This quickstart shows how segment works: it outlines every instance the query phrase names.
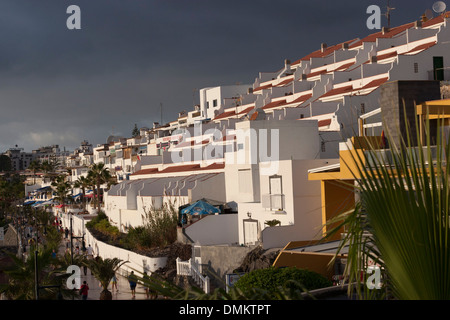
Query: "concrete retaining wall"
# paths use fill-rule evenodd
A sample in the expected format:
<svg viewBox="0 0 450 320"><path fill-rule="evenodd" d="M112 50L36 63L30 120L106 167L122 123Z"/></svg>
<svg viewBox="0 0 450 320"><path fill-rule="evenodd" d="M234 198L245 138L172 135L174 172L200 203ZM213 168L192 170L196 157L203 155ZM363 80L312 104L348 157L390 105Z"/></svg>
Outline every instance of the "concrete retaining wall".
<svg viewBox="0 0 450 320"><path fill-rule="evenodd" d="M72 216L72 229L75 236L81 236L85 233L85 244L87 248L90 244L93 249L94 256L99 256L104 259L109 258L117 258L128 262L121 267L120 273L125 275L134 270L141 274L143 271L150 272L155 271L166 266L167 261L167 257L160 257L154 258L141 255L133 252L107 244L94 238L84 224L89 221L84 219L85 216L80 216L61 213L60 216L62 221L63 227L67 227L70 231L70 219Z"/></svg>

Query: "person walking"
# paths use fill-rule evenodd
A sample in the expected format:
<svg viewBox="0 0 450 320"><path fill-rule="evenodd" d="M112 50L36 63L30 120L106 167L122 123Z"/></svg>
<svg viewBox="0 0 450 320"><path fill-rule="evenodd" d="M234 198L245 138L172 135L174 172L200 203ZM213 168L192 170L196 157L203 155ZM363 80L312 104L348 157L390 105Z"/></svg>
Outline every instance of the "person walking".
<svg viewBox="0 0 450 320"><path fill-rule="evenodd" d="M116 274L114 274L111 280L111 286L112 286L111 290L114 291L115 288L116 292L118 292L117 281L117 279Z"/></svg>
<svg viewBox="0 0 450 320"><path fill-rule="evenodd" d="M131 271L131 273L128 278L133 300L135 297L135 291L137 283L137 279L134 273L134 271Z"/></svg>
<svg viewBox="0 0 450 320"><path fill-rule="evenodd" d="M87 248L87 258L89 259L93 259L93 249L91 245L89 244Z"/></svg>
<svg viewBox="0 0 450 320"><path fill-rule="evenodd" d="M88 286L86 281L83 281L83 285L80 287L80 291L79 292L82 297L83 300L87 300L89 288L89 286Z"/></svg>
<svg viewBox="0 0 450 320"><path fill-rule="evenodd" d="M148 276L147 272L144 271L143 274L143 284L145 291L147 299L151 298L150 297L149 286L150 281L150 277Z"/></svg>

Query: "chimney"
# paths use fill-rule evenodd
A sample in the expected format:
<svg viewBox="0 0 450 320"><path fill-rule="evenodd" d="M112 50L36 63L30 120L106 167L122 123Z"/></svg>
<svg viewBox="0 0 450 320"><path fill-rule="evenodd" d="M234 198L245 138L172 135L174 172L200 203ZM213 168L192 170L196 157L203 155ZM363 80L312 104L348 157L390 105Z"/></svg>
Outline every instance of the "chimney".
<svg viewBox="0 0 450 320"><path fill-rule="evenodd" d="M348 49L349 48L349 44L347 43L343 43L342 45L342 49Z"/></svg>
<svg viewBox="0 0 450 320"><path fill-rule="evenodd" d="M387 33L388 31L389 33L389 28L385 27L382 27L382 33L383 35Z"/></svg>
<svg viewBox="0 0 450 320"><path fill-rule="evenodd" d="M291 61L289 59L285 59L285 66L287 66L291 64Z"/></svg>
<svg viewBox="0 0 450 320"><path fill-rule="evenodd" d="M415 20L415 25L414 25L416 29L423 27L422 26L422 21L421 20L417 20L416 22Z"/></svg>
<svg viewBox="0 0 450 320"><path fill-rule="evenodd" d="M251 88L248 88L248 92L247 90L248 94L252 94L253 92L253 88L249 87Z"/></svg>
<svg viewBox="0 0 450 320"><path fill-rule="evenodd" d="M321 52L323 53L327 48L327 44L326 43L322 43L321 46Z"/></svg>

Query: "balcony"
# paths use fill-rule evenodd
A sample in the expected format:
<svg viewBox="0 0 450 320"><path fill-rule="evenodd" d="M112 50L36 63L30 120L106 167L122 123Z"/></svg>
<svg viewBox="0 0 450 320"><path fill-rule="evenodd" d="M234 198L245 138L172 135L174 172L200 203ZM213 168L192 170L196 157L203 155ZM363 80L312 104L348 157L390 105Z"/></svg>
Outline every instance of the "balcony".
<svg viewBox="0 0 450 320"><path fill-rule="evenodd" d="M437 68L439 69L432 70L428 70L428 80L434 80L445 81L449 81L450 79L450 68Z"/></svg>
<svg viewBox="0 0 450 320"><path fill-rule="evenodd" d="M285 195L283 194L266 194L262 195L262 206L264 209L268 209L272 211L283 211L285 208Z"/></svg>
<svg viewBox="0 0 450 320"><path fill-rule="evenodd" d="M381 150L364 151L367 162L365 165L367 167L373 167L378 164L382 163L386 166L393 166L394 162L392 152L390 149L379 149ZM427 162L424 164L428 164L427 158L429 157L428 152L430 152L431 159L434 164L438 159L437 150L437 146L430 146L430 148L422 147L423 157ZM407 153L411 155L415 159L420 159L420 151L418 147L408 149ZM445 155L443 152L441 155L441 162L445 164Z"/></svg>

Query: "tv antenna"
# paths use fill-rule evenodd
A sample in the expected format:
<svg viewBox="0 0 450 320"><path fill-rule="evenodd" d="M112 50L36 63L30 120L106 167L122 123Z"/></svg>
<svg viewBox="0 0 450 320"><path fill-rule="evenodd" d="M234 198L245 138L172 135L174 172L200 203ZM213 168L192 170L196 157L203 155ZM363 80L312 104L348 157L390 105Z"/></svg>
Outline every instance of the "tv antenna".
<svg viewBox="0 0 450 320"><path fill-rule="evenodd" d="M433 11L438 14L442 14L446 9L446 4L442 1L438 1L434 3L432 7Z"/></svg>
<svg viewBox="0 0 450 320"><path fill-rule="evenodd" d="M387 1L386 13L382 15L386 16L388 23L387 27L390 28L391 18L391 11L396 9L390 6L390 0Z"/></svg>

